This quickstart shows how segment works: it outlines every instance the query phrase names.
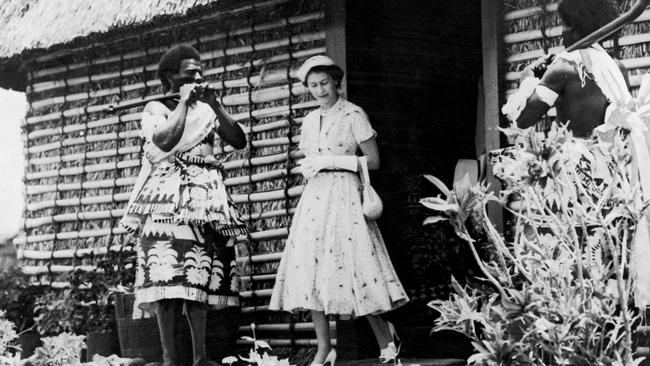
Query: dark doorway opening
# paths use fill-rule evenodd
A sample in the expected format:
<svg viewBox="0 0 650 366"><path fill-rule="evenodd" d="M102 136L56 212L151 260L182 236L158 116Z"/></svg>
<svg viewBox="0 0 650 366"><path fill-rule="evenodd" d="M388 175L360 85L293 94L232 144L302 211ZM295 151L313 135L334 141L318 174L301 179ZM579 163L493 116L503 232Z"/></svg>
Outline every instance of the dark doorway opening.
<svg viewBox="0 0 650 366"><path fill-rule="evenodd" d="M384 201L385 211L379 223L394 265L412 300L410 304L388 315L413 340L405 351L407 355L449 357L458 356L467 349L453 350L437 341L429 340L429 333L436 315L425 304L432 299L448 296L451 275L458 277L472 275L473 262L460 241L446 223L432 227L422 227L422 221L429 213L417 202L422 198L440 193L421 176L431 173L451 185L455 165L459 159L476 159L475 140L477 112L478 84L482 69L481 30L481 2L474 0L346 1L346 37L347 91L349 100L365 109L377 133L382 163L380 170L372 173L371 180Z"/></svg>

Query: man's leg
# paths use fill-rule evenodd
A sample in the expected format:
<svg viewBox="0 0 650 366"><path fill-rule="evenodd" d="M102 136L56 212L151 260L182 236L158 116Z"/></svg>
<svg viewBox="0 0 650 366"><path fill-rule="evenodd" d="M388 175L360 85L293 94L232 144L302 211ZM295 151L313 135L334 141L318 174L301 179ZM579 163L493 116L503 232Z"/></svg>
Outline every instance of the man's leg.
<svg viewBox="0 0 650 366"><path fill-rule="evenodd" d="M158 325L162 350L162 366L176 366L177 357L174 345L174 327L175 315L181 310L180 306L181 304L180 300L174 299L159 300L153 305Z"/></svg>
<svg viewBox="0 0 650 366"><path fill-rule="evenodd" d="M206 335L206 319L207 311L204 304L192 301L185 301L185 313L190 327L193 351L193 366L207 366L211 364L207 359L205 343Z"/></svg>

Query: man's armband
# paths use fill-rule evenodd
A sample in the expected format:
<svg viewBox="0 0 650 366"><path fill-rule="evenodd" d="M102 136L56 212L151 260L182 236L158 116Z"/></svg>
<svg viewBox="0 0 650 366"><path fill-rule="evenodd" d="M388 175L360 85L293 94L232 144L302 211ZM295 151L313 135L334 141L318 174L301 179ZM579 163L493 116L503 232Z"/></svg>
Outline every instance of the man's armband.
<svg viewBox="0 0 650 366"><path fill-rule="evenodd" d="M535 89L535 91L537 94L540 100L547 104L551 108L555 103L559 95L559 94L547 87L543 85L537 85Z"/></svg>

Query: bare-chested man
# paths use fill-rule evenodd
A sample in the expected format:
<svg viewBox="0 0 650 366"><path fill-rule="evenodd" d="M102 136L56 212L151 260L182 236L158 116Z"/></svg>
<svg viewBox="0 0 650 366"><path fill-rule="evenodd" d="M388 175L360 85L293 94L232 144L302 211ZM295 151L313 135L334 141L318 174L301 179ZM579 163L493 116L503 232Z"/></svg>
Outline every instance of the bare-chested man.
<svg viewBox="0 0 650 366"><path fill-rule="evenodd" d="M606 109L610 103L594 78L592 71L594 66L603 66L592 64L600 60L593 60L589 54L605 52L596 44L581 50L575 51L570 54L560 53L547 68L542 60L526 68L522 74L522 80L531 76L541 76L539 85L528 99L525 107L516 119L517 125L521 128L526 128L535 124L553 105L557 108L557 121L563 123L569 122L568 127L575 137L585 138L591 135L593 129L604 122ZM615 19L618 14L615 2L608 0L564 0L559 3L558 12L563 23L563 40L565 47L567 47ZM620 62L616 62L627 84L627 72Z"/></svg>

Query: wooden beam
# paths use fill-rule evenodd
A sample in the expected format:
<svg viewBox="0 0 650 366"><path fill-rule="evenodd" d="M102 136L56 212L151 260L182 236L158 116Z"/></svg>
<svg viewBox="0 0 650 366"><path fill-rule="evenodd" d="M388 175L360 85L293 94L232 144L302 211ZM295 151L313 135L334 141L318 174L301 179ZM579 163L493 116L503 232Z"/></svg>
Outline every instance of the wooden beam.
<svg viewBox="0 0 650 366"><path fill-rule="evenodd" d="M501 52L501 32L503 0L481 0L483 75L483 91L484 101L483 106L485 146L486 153L500 148L500 138L498 129L500 118L500 108L499 87L500 83L499 68ZM501 207L490 206L488 211L490 218L497 229L503 231L503 212ZM500 184L492 174L490 163L486 163L486 178L496 194L500 189Z"/></svg>
<svg viewBox="0 0 650 366"><path fill-rule="evenodd" d="M347 98L347 74L346 51L346 17L345 0L326 0L325 21L326 37L325 41L326 47L326 54L338 65L346 72L343 79L342 84L343 96Z"/></svg>

